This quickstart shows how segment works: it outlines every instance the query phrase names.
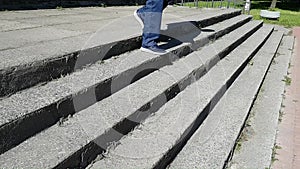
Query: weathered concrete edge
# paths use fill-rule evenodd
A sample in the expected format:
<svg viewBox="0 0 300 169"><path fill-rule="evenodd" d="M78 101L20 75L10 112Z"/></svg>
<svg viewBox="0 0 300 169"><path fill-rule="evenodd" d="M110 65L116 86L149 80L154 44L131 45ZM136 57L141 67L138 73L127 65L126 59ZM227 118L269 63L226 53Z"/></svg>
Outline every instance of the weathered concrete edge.
<svg viewBox="0 0 300 169"><path fill-rule="evenodd" d="M106 151L105 147L109 147L111 143L115 142L121 139L121 137L127 134L153 113L157 111L161 107L165 104L157 101L163 98L167 97L167 101L171 100L175 97L188 86L194 83L193 79L198 79L207 73L207 71L215 65L219 59L224 57L232 50L247 39L250 35L262 26L262 21L250 31L239 39L239 43L234 43L214 57L210 59L204 64L197 69L193 71L184 78L171 86L161 94L157 96L127 117L126 117L121 121L116 124L109 130L92 141L73 154L67 159L55 167L55 168L82 167L86 167L90 163L100 154ZM114 133L118 133L122 133L122 135ZM101 145L101 147L98 146Z"/></svg>
<svg viewBox="0 0 300 169"><path fill-rule="evenodd" d="M252 54L244 64L244 68L243 70L247 69L247 65L252 58L256 55L259 50L263 46L270 36L272 32L273 31L271 31L266 38ZM225 99L227 99L222 97L219 101L216 106L212 111L216 111L216 107L217 108L219 107L223 109L221 102ZM241 71L240 74L236 75L238 76L240 76L235 79L235 80L231 86L229 86L227 92L230 91L230 88L233 88L234 83L236 83L236 80L240 78L240 77L243 73L243 71ZM193 166L189 164L183 164L189 168L194 168L196 167L197 169L197 166ZM175 166L171 164L171 168L177 168L180 167L175 165ZM194 136L194 140L196 136L197 135L192 136L192 140ZM225 166L222 166L222 168L225 168ZM199 132L201 131L197 131L195 132ZM183 167L182 165L181 167ZM212 167L211 165L210 167Z"/></svg>
<svg viewBox="0 0 300 169"><path fill-rule="evenodd" d="M84 65L92 64L100 60L107 59L111 57L139 48L141 45L141 36L131 38L109 43L91 48L72 52L68 54L49 59L47 59L24 65L11 67L0 71L0 97L3 97L9 95L43 82L47 82L60 77L71 73L76 70L81 69ZM227 13L197 21L200 27L205 27L227 19L241 14L241 10L238 10ZM87 63L81 63L81 65L78 65L77 61L81 55L89 58ZM100 51L106 51L105 56L101 56L93 55Z"/></svg>
<svg viewBox="0 0 300 169"><path fill-rule="evenodd" d="M252 51L246 53L250 55L248 57L245 56L242 61L236 63L239 63L227 73L230 74L226 77L222 77L222 80L218 81L218 90L214 90L212 94L204 94L204 96L210 96L208 100L205 99L205 102L200 104L200 107L196 106L197 108L196 113L190 113L194 114L193 119L184 128L185 132L180 134L173 138L172 142L170 142L170 146L181 146L177 145L192 134L197 128L198 123L204 120L206 115L210 110L217 102L226 90L228 84L232 83L239 73L235 72L241 72L240 68L246 65L249 60L248 58L253 54L251 53L256 51L254 47ZM173 158L174 154L176 157L176 153L172 154L167 154L170 153L167 149L163 148L164 151L154 152L158 154L154 155L162 160L158 161L157 160L157 164L153 164L156 162L149 160L152 162L147 164L146 158L142 158L147 165L142 168L150 168L150 166L154 165L154 168L166 168L167 164L163 164L168 162L169 158ZM217 67L212 67L213 72L209 71L209 73L216 73L215 69L216 70L223 71L222 67L227 67L229 66L227 62L222 59ZM198 81L190 86L191 88L187 89L190 91L205 85L204 85L206 81L206 77L208 77L211 75L205 77L205 80ZM119 155L114 152L112 156L108 160L113 162L108 164L113 164L118 162L112 157L121 157L122 161L126 160L126 155ZM99 168L112 168L121 166L101 165L102 161L99 161L100 165L95 164L97 165L93 168L101 167ZM207 69L211 68L209 59L204 64L209 66ZM138 139L144 140L138 134L133 136ZM167 103L168 105L173 107L172 103ZM184 99L184 96L180 94L181 95L180 99ZM143 132L143 126L139 132ZM156 126L153 122L150 125ZM158 137L159 140L164 138L162 137ZM168 150L173 152L174 149ZM135 166L134 162L131 166ZM146 127L147 123L143 125ZM126 149L130 151L127 146ZM175 108L176 111L179 108ZM148 131L148 127L147 129L144 131ZM131 165L127 165L126 168ZM186 90L182 92L183 94ZM177 106L182 106L181 104ZM166 114L171 114L170 112ZM120 146L125 146L121 144ZM187 116L189 113L186 113ZM214 89L217 87L213 87ZM187 109L182 108L185 110ZM157 141L156 139L153 140ZM143 144L142 142L139 143ZM141 166L136 166L139 167Z"/></svg>
<svg viewBox="0 0 300 169"><path fill-rule="evenodd" d="M79 69L88 64L94 63L100 60L104 60L123 53L139 48L141 44L141 36L128 39L110 43L95 47L87 49L77 51L67 54L53 58L43 60L24 65L11 67L0 71L0 97L2 97L13 94L19 91L30 87L35 85L39 83L46 82L56 79L71 73ZM88 57L89 63L82 63L79 66L77 61L80 57L84 57ZM106 55L100 58L98 55L93 55L99 51L107 51Z"/></svg>
<svg viewBox="0 0 300 169"><path fill-rule="evenodd" d="M160 161L156 164L154 168L158 169L161 168L165 168L171 164L178 154L182 150L189 140L194 134L207 117L209 114L218 103L222 97L242 72L244 70L251 59L258 51L264 44L270 35L271 35L272 31L271 31L264 41L257 47L259 48L253 49L253 50L249 56L243 62L239 68L237 68L233 74L219 90L216 94L207 105L199 114L199 116L195 120L190 126L188 129L186 129L182 136L178 141L173 147L173 148L168 151ZM193 168L192 166L189 167Z"/></svg>
<svg viewBox="0 0 300 169"><path fill-rule="evenodd" d="M65 98L60 100L34 112L30 112L22 117L14 120L8 123L4 124L0 127L0 133L4 136L1 141L0 154L1 154L15 146L19 144L26 139L35 134L47 128L56 123L62 118L66 117L88 107L95 103L88 103L75 111L73 99L78 99L87 95L91 92L96 92L97 101L100 101L105 98L127 86L128 84L124 84L120 88L112 90L111 85L112 81L115 83L123 83L117 81L124 78L121 77L126 77L130 75L136 75L138 70L150 70L147 72L143 72L137 80L141 78L154 71L155 69L147 69L148 67L152 68L156 66L156 70L175 61L177 59L185 56L192 52L195 48L196 45L198 48L203 46L207 44L212 40L225 34L248 22L252 18L248 18L241 21L230 26L223 30L214 33L197 41L192 45L191 44L179 47L179 48L165 55L159 56L142 64L137 67L134 67L126 71L112 77L104 80L84 90L65 97ZM238 42L234 45L237 45L241 42ZM250 36L248 33L246 36Z"/></svg>
<svg viewBox="0 0 300 169"><path fill-rule="evenodd" d="M237 144L238 140L241 136L242 133L245 128L247 123L247 118L248 120L251 113L251 111L255 105L254 105L258 99L259 92L261 91L263 85L271 66L272 66L272 61L273 61L276 54L279 48L280 42L278 42L278 45L276 50L274 54L272 59L267 68L267 70L263 77L259 86L258 87L257 93L256 93L254 98L253 99L251 106L250 105L249 110L242 126L236 139L235 144L230 153L225 163L224 164L224 169L227 165L228 168L229 162L233 159L234 153L234 152L236 149Z"/></svg>
<svg viewBox="0 0 300 169"><path fill-rule="evenodd" d="M251 137L247 139L248 144L243 144L242 140L242 148L239 152L234 152L231 162L230 161L231 165L235 165L234 164L243 166L252 167L248 164L255 164L259 168L263 168L270 167L272 162L272 150L275 143L276 132L277 128L277 122L279 118L279 112L281 108L281 104L283 99L282 95L284 94L285 84L282 79L287 75L290 59L292 55L292 51L288 51L294 46L279 46L278 50L274 59L274 64L271 64L269 71L266 76L263 83L253 107L248 118L246 123L250 123L250 126L245 126L244 130L249 127L253 128L256 134L261 135L267 133L256 133L263 131L258 129L257 130L255 123L259 123L257 119L266 118L266 116L274 122L266 125L265 128L269 131L273 131L273 133L268 133L268 139L271 139L272 145L269 145L270 141L267 145L257 144L259 139L261 140L263 138L254 137L256 138ZM246 159L247 153L243 149L247 145L246 149L250 149L256 152L257 155L262 154L266 155L262 157L260 155L260 160L256 158ZM271 110L262 105L269 103L268 108L272 104L273 115L269 114ZM275 102L270 103L269 98L273 96L277 96ZM275 90L270 88L270 87L274 86L274 81L276 86ZM286 43L282 39L281 44ZM266 146L270 149L261 148ZM252 113L256 118L251 117ZM261 158L265 157L266 159L261 160ZM269 89L263 90L267 87ZM254 114L253 111L258 112ZM249 144L254 145L250 147ZM262 163L263 160L266 163ZM287 37L286 35L283 39ZM269 158L266 158L268 156L269 154Z"/></svg>

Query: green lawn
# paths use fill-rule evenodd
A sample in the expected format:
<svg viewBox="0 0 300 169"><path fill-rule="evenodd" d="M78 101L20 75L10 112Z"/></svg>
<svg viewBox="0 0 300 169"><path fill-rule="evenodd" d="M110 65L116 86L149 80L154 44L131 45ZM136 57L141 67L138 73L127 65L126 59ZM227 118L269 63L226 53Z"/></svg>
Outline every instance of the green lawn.
<svg viewBox="0 0 300 169"><path fill-rule="evenodd" d="M264 20L265 24L266 23L281 25L287 27L289 27L300 26L300 5L299 3L294 1L290 3L286 2L282 2L279 0L278 1L275 9L272 9L272 11L280 11L280 18L277 20L272 20L260 18L260 10L265 9L269 9L270 3L271 5L271 0L260 1L256 1L252 0L251 3L251 9L250 14L254 16L252 17L257 20ZM204 1L199 1L198 6L198 7L202 8L206 7L210 7L214 6L214 8L219 8L220 6L225 7L227 7L227 2L225 5L224 1L221 5L221 2L217 1L216 0L212 6L212 2L208 3ZM243 8L243 4L235 4L235 6L232 2L229 6L232 8ZM195 3L191 2L183 4L186 6L193 7L195 7Z"/></svg>
<svg viewBox="0 0 300 169"><path fill-rule="evenodd" d="M289 27L300 26L300 4L294 0L293 2L282 2L278 0L277 4L275 9L270 9L273 11L278 11L280 12L280 16L279 20L275 20L263 19L265 23L275 24L282 25L286 27ZM260 16L260 10L263 9L269 9L269 7L271 3L271 1L252 1L252 9L250 12L254 19L261 19Z"/></svg>
<svg viewBox="0 0 300 169"><path fill-rule="evenodd" d="M300 12L293 11L280 9L276 8L275 7L274 11L280 11L280 16L279 20L275 20L263 19L265 23L275 24L280 25L287 27L289 27L300 26ZM250 12L251 15L253 15L253 18L259 20L261 20L260 15L260 9L252 9Z"/></svg>

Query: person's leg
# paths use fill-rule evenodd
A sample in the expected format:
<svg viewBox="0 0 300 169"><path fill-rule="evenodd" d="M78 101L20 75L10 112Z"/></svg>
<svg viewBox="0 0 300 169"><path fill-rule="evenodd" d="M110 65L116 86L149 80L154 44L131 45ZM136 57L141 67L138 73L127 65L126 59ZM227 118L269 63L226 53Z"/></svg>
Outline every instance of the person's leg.
<svg viewBox="0 0 300 169"><path fill-rule="evenodd" d="M146 5L138 10L137 12L140 13L143 18L144 25L143 34L143 38L142 47L146 48L156 46L156 44L155 40L159 38L161 23L163 7L164 7L164 0L147 0L146 3Z"/></svg>

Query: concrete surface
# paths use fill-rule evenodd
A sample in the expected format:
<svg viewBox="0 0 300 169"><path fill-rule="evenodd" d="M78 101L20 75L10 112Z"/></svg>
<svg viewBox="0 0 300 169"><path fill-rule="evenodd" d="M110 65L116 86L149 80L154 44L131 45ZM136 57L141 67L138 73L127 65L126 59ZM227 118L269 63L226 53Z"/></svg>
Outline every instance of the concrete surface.
<svg viewBox="0 0 300 169"><path fill-rule="evenodd" d="M92 38L93 34L103 30L115 30L114 32L105 32L110 34L109 39L101 37L102 39L95 44L84 45L89 39L83 40L79 46L75 46L76 51L84 48L89 48L98 45L125 39L129 37L140 35L141 29L137 22L134 19L132 15L133 11L139 7L115 7L113 8L79 8L60 10L43 10L31 11L1 12L1 22L3 22L3 26L0 31L1 43L1 51L11 50L14 53L12 49L19 49L19 51L23 51L27 47L37 45L36 43L46 43L54 40L69 39L65 37L76 37L85 34L91 35L86 38ZM206 10L183 8L180 7L176 8L167 8L165 12L164 19L167 22L186 21L187 18L194 15L194 18L200 21L211 17L230 12L236 11L238 10ZM0 68L2 69L22 64L34 62L35 61L53 57L56 55L45 56L41 53L42 58L36 56L36 55L26 57L25 63L21 63L16 59L23 56L9 56L3 55L5 62L1 62ZM29 37L23 38L21 36L20 40L14 40L4 37L14 37L18 34ZM120 23L116 23L128 18L122 26L130 27L127 29L119 29ZM74 49L73 44L69 44L69 46L63 46L61 50L65 48L66 52L70 52L67 47ZM58 34L64 31L68 33L62 37ZM30 36L26 34L26 31L35 36ZM46 34L38 33L45 31L46 28ZM24 29L23 24L28 24ZM8 25L12 25L11 28L7 28ZM104 27L110 25L109 29Z"/></svg>
<svg viewBox="0 0 300 169"><path fill-rule="evenodd" d="M263 42L267 34L272 30L270 28L262 28L250 38L231 52L228 56L221 60L212 68L204 76L162 107L161 109L152 116L145 120L138 129L123 138L116 147L108 152L105 158L93 164L91 168L129 168L134 165L137 168L165 168L172 159L176 156L182 145L195 131L206 117L207 113L207 108L212 109L216 103L225 92L231 80L242 68L244 64L259 45ZM174 166L174 168L202 168L201 166L193 165L198 160L192 160L184 163L185 167L180 166ZM211 61L205 59L201 50L194 55L199 55L199 59L206 64ZM245 46L254 46L247 51L244 50ZM187 151L189 157L193 159L195 154L191 154ZM193 62L186 62L186 66L190 67ZM211 158L216 154L212 153L205 158ZM179 73L172 71L174 76Z"/></svg>
<svg viewBox="0 0 300 169"><path fill-rule="evenodd" d="M233 157L231 161L231 168L269 168L272 162L272 156L278 124L279 114L281 110L282 103L285 86L285 82L283 80L287 74L287 72L292 52L290 49L293 48L294 38L293 36L284 36L277 53L273 61L264 81L253 107L252 108L248 120L247 118L246 126L242 133L243 137L239 142L241 145L239 149L235 151Z"/></svg>
<svg viewBox="0 0 300 169"><path fill-rule="evenodd" d="M2 109L1 125L2 123L1 131L6 137L1 138L14 145L39 131L56 123L61 118L77 112L107 97L135 81L149 73L171 63L175 60L208 43L209 39L214 40L214 38L219 37L231 31L245 22L249 21L250 17L246 16L239 16L214 25L207 27L215 32L203 32L195 37L194 36L192 42L182 44L169 49L170 53L166 55L160 56L149 55L139 51L135 51L121 55L116 58L108 60L103 63L99 62L94 65L83 70L41 86L37 86L21 92L0 101ZM249 36L252 30L258 29L259 25L254 21L250 27L240 29L244 37ZM233 41L227 44L240 40L239 33L236 37L231 38L227 41ZM78 104L78 100L83 101ZM18 124L17 127L12 124ZM26 134L23 132L26 128ZM40 118L39 122L35 121ZM13 142L7 140L15 140ZM50 117L45 119L45 116ZM10 145L5 146L10 147Z"/></svg>
<svg viewBox="0 0 300 169"><path fill-rule="evenodd" d="M81 161L82 156L81 152L89 153L91 151L90 147L82 145L82 143L91 144L92 139L98 144L93 147L100 145L101 148L108 149L108 143L116 141L126 134L133 128L128 128L131 121L136 125L153 113L165 103L177 95L182 90L196 79L200 78L203 73L216 63L211 60L216 60L223 55L229 52L233 48L233 44L237 45L242 42L247 38L246 34L260 27L262 22L252 21L220 39L208 47L204 47L198 54L193 54L179 60L172 65L161 68L159 71L156 71L105 99L83 110L76 114L71 118L65 123L64 128L70 128L53 134L53 131L58 131L57 126L53 126L43 132L29 139L25 142L7 152L0 156L0 163L5 167L20 167L23 165L27 167L44 167L58 165L67 157L71 156L76 159L75 162L70 160L69 165L78 165ZM81 149L78 151L78 146L73 146L64 135L69 136L73 131L77 131L78 126L82 127L84 132L89 136L87 141L85 137L78 136L83 134L79 134L74 143L75 144L81 143ZM93 94L90 98L74 99L74 106L78 103L86 101L93 100ZM42 144L49 137L56 137L56 141L48 145ZM29 150L40 151L47 151L46 155L41 158L40 153L33 153L27 154ZM201 59L206 59L205 65L199 65L199 54ZM136 57L131 61L137 62L138 55L132 55ZM33 162L37 159L44 162L39 163ZM152 105L144 110L145 105ZM119 123L120 128L111 128L114 126L118 126ZM126 122L125 117L130 120L129 122ZM18 165L13 161L19 161ZM148 54L148 58L153 56ZM147 54L143 54L144 58ZM91 154L95 156L98 154ZM122 67L122 63L119 65ZM65 147L69 147L67 150Z"/></svg>
<svg viewBox="0 0 300 169"><path fill-rule="evenodd" d="M270 19L276 19L280 18L280 12L278 11L273 11L265 10L261 10L260 13L260 17Z"/></svg>
<svg viewBox="0 0 300 169"><path fill-rule="evenodd" d="M140 26L133 16L133 11L139 7L116 7L114 8L82 8L58 10L48 10L5 12L1 12L1 21L2 21L0 33L0 54L2 62L0 62L1 83L0 96L4 96L35 85L42 82L50 81L73 72L81 68L87 64L91 64L100 60L109 58L140 47L141 39L141 30ZM171 23L175 23L185 21L202 21L198 23L209 25L240 14L240 10L209 10L191 9L180 7L166 9L164 17L163 26L165 29ZM78 60L83 61L82 57L87 58L84 62L78 65ZM85 56L88 51L89 57Z"/></svg>
<svg viewBox="0 0 300 169"><path fill-rule="evenodd" d="M251 17L240 14L240 10L178 8L169 8L165 11L162 28L162 34L176 37L180 42L163 37L161 45L169 51L167 55L157 56L144 53L139 51L141 28L132 16L132 11L139 7L117 7L115 8L88 8L22 11L8 11L0 12L0 58L5 62L0 62L0 90L4 89L3 85L19 87L20 92L0 98L0 133L1 137L0 168L83 168L87 167L98 168L102 166L116 168L130 168L138 166L148 168L165 168L177 156L170 168L224 168L229 159L237 138L241 131L272 57L279 39L282 34L276 31L271 34L272 26L268 25L263 26L261 21L249 21ZM270 38L265 45L252 60L247 59L252 56L270 34ZM293 156L293 165L297 166L297 156ZM4 95L16 93L7 89ZM294 146L298 137L293 136ZM263 157L270 157L264 153ZM48 82L37 85L40 82Z"/></svg>
<svg viewBox="0 0 300 169"><path fill-rule="evenodd" d="M197 131L195 133L178 155L170 166L170 168L223 168L235 144L237 138L257 93L264 76L273 57L277 47L272 46L276 40L279 41L281 37L277 34L272 34L270 38L260 51L256 54L237 78L228 89L224 96L220 100ZM254 34L250 39L252 38L252 42L248 44L242 44L240 48L247 48L249 53L253 48L249 50L249 46L254 46L258 47L260 45L254 39L259 39L261 44L267 36L266 32L271 31L272 27L266 26L264 31L259 34ZM245 50L240 50L243 52L234 52L229 55L237 55L237 57L242 57L241 53L245 53ZM224 67L225 71L230 68ZM244 97L236 97L241 95Z"/></svg>

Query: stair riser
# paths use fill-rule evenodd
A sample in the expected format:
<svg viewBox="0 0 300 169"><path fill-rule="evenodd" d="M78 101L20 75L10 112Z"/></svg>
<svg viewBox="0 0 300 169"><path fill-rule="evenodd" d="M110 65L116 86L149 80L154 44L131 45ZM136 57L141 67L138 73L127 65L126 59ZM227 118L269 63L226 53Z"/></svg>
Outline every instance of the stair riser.
<svg viewBox="0 0 300 169"><path fill-rule="evenodd" d="M29 65L25 65L11 68L8 70L1 70L0 75L1 86L0 89L0 97L12 94L24 89L31 87L39 83L46 82L56 79L71 73L76 70L81 69L84 65L80 64L80 66L77 61L84 55L84 57L90 56L90 59L84 59L92 61L86 64L91 64L102 59L107 59L120 54L139 48L141 45L141 37L136 37L130 39L93 48L81 51L77 51L66 55L49 60L37 62ZM96 51L100 51L108 49L108 48L112 48L106 54L106 55L99 59L97 55L92 56L86 54L91 54Z"/></svg>

